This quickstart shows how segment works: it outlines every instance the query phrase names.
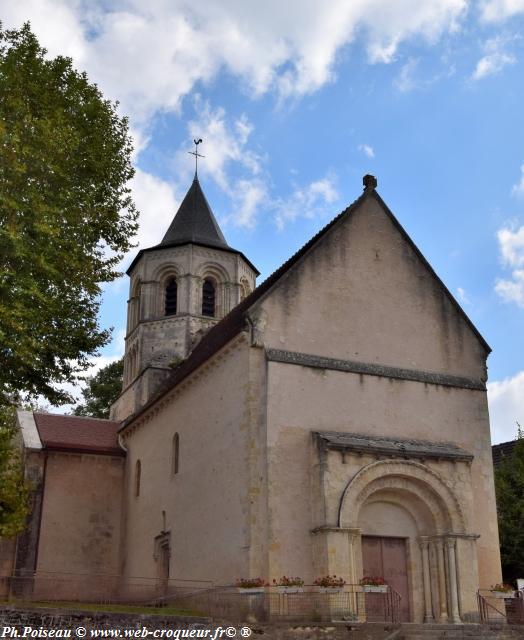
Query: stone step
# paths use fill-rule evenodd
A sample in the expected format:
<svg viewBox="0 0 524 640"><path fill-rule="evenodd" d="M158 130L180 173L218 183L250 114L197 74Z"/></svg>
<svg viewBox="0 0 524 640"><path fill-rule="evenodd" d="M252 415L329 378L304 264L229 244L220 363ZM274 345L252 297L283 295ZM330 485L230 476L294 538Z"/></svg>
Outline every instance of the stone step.
<svg viewBox="0 0 524 640"><path fill-rule="evenodd" d="M465 624L461 625L445 624L403 624L398 638L404 640L484 640L494 637L492 631L488 627L477 624Z"/></svg>

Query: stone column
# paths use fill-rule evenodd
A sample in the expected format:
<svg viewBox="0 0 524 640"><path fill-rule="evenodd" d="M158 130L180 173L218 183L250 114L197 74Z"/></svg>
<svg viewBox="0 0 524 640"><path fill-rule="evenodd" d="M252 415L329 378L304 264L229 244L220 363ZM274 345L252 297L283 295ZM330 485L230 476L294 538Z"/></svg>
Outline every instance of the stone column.
<svg viewBox="0 0 524 640"><path fill-rule="evenodd" d="M141 320L147 320L158 316L157 309L157 299L158 283L153 281L143 281L141 284L141 292L140 296L141 308Z"/></svg>
<svg viewBox="0 0 524 640"><path fill-rule="evenodd" d="M357 560L360 553L360 538L361 534L360 529L338 527L322 526L312 530L312 534L319 536L322 541L319 545L323 548L322 559L316 568L320 575L334 574L345 579L348 584L356 584L361 573L361 563Z"/></svg>
<svg viewBox="0 0 524 640"><path fill-rule="evenodd" d="M452 622L456 624L461 623L458 602L458 596L456 567L455 544L455 539L451 538L446 538L446 546L448 559L449 579L451 607L451 616Z"/></svg>
<svg viewBox="0 0 524 640"><path fill-rule="evenodd" d="M425 607L424 618L424 622L427 623L434 622L431 599L431 583L430 578L429 555L429 542L427 538L419 538L419 545L421 549L422 555L423 582L424 594L424 603Z"/></svg>
<svg viewBox="0 0 524 640"><path fill-rule="evenodd" d="M442 624L448 621L447 603L446 582L444 552L444 543L442 539L436 539L434 543L437 557L438 567L439 602L440 610L439 620Z"/></svg>

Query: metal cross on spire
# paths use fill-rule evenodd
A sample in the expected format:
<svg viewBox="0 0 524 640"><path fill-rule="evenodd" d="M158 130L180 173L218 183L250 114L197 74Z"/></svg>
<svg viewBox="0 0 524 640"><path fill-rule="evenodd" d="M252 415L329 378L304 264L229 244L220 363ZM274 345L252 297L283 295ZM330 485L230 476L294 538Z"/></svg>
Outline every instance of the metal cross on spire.
<svg viewBox="0 0 524 640"><path fill-rule="evenodd" d="M204 156L198 153L198 145L203 142L201 138L197 139L194 139L195 149L195 151L187 152L190 154L195 156L195 178L197 178L198 164L198 158L201 157L203 158Z"/></svg>

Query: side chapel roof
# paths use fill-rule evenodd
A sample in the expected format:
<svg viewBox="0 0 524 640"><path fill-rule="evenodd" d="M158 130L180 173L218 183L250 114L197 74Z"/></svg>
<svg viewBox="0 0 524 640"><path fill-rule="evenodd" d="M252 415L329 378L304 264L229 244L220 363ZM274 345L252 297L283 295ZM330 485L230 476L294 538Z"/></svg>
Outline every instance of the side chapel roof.
<svg viewBox="0 0 524 640"><path fill-rule="evenodd" d="M34 412L33 415L40 439L44 449L59 451L69 451L123 456L125 453L118 443L118 431L119 423L108 420L67 415L51 414Z"/></svg>
<svg viewBox="0 0 524 640"><path fill-rule="evenodd" d="M122 425L120 430L124 429L179 383L210 358L246 327L246 312L278 283L293 266L297 263L334 227L343 219L351 215L369 198L375 198L411 248L439 284L444 293L473 332L488 354L491 348L462 308L407 233L375 189L377 182L375 176L365 175L363 181L365 186L363 194L332 220L294 254L221 320L207 332L186 360L179 365L152 398L139 411L128 418Z"/></svg>

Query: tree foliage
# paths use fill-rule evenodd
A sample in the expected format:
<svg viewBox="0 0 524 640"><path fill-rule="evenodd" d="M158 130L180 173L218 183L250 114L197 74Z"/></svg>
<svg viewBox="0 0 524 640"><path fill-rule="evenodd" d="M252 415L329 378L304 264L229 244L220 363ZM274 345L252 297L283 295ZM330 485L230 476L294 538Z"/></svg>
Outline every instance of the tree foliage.
<svg viewBox="0 0 524 640"><path fill-rule="evenodd" d="M78 416L89 416L99 418L109 418L109 411L111 405L119 395L122 389L123 367L123 357L121 359L107 365L99 370L97 374L92 377L86 378L87 386L81 391L85 402L76 406L73 413Z"/></svg>
<svg viewBox="0 0 524 640"><path fill-rule="evenodd" d="M23 468L20 449L15 446L13 442L15 438L15 428L14 407L0 406L0 538L7 538L12 537L24 529L28 509L28 488L23 477Z"/></svg>
<svg viewBox="0 0 524 640"><path fill-rule="evenodd" d="M495 470L495 481L502 567L504 577L506 581L524 577L524 437L519 426L518 436L511 454L503 459Z"/></svg>
<svg viewBox="0 0 524 640"><path fill-rule="evenodd" d="M96 85L90 84L86 74L75 71L69 58L60 57L49 60L27 24L18 30L0 30L0 362L0 404L7 404L13 393L21 392L28 397L43 396L53 404L68 401L68 396L56 384L74 380L77 373L88 367L90 357L109 340L110 332L99 327L100 284L117 278L116 266L124 252L130 248L130 238L136 230L136 212L127 183L134 173L131 163L132 148L126 119L117 114L117 105L104 99Z"/></svg>
<svg viewBox="0 0 524 640"><path fill-rule="evenodd" d="M22 529L27 511L27 494L19 451L14 445L14 403L41 396L53 404L65 403L70 397L56 385L75 380L77 374L89 366L89 358L110 339L110 332L101 328L98 323L101 283L112 281L118 275L116 267L123 253L130 249L130 239L135 231L137 214L127 184L134 172L130 162L132 150L127 120L117 114L117 105L104 99L99 89L73 68L71 60L60 56L50 60L27 24L18 30L3 30L0 23L0 536L11 536Z"/></svg>

